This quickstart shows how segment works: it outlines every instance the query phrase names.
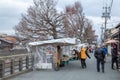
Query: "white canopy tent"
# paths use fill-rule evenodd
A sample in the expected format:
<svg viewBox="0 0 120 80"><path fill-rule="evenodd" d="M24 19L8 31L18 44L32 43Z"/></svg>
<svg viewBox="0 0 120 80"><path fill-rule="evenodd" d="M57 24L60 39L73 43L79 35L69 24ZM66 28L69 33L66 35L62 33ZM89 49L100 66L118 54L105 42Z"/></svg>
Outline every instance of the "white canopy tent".
<svg viewBox="0 0 120 80"><path fill-rule="evenodd" d="M59 39L56 39L44 41L31 42L27 45L34 46L38 46L51 45L57 45L64 46L71 45L75 45L76 43L76 38L63 38Z"/></svg>
<svg viewBox="0 0 120 80"><path fill-rule="evenodd" d="M52 68L52 63L47 63L46 59L47 61L46 57L47 59L46 55L47 56L45 51L44 48L46 46L51 45L55 48L51 50L53 51L53 55L56 51L55 47L59 45L60 46L66 46L75 45L77 41L76 42L76 38L63 38L59 39L56 39L43 41L31 42L27 45L29 46L32 53L35 57L34 60L35 58L34 63L35 63L34 67L37 68L45 69L48 68ZM50 55L52 55L51 53Z"/></svg>
<svg viewBox="0 0 120 80"><path fill-rule="evenodd" d="M80 51L82 47L87 47L88 45L83 43L81 44L77 44L72 47L74 48L79 51Z"/></svg>

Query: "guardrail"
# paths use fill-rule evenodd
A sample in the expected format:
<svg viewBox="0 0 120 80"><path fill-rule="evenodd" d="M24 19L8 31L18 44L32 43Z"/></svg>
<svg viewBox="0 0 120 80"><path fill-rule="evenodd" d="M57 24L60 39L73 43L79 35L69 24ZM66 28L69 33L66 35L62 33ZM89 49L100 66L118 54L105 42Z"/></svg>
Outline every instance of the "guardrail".
<svg viewBox="0 0 120 80"><path fill-rule="evenodd" d="M33 65L34 63L33 64L34 60L34 56L30 56L27 54L23 54L19 55L14 55L10 56L0 57L0 78L1 80L15 75L28 71L32 70Z"/></svg>

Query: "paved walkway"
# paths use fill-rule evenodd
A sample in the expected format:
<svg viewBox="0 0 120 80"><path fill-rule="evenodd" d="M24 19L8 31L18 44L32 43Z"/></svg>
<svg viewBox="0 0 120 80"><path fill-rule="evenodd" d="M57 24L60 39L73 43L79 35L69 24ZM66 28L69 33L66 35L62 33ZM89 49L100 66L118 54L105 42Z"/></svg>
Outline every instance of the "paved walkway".
<svg viewBox="0 0 120 80"><path fill-rule="evenodd" d="M67 65L64 67L59 70L61 71L47 70L34 71L27 73L23 74L10 79L8 80L120 80L120 72L116 70L111 70L110 58L107 58L107 61L105 67L105 73L99 72L99 74L96 70L96 62L94 56L93 58L93 54L91 54L92 59L91 57L91 59L87 59L87 69L82 69L80 66L80 61L72 61Z"/></svg>

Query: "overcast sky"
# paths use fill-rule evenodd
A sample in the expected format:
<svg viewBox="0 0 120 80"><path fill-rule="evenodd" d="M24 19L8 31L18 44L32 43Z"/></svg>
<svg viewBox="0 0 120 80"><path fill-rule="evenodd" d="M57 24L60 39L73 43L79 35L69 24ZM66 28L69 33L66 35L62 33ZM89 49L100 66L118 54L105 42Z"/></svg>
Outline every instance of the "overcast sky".
<svg viewBox="0 0 120 80"><path fill-rule="evenodd" d="M14 29L12 28L16 25L17 25L21 18L21 14L25 14L27 10L27 9L31 4L32 6L32 0L0 0L0 33L14 34ZM96 33L100 33L100 28L102 24L104 21L105 20L101 18L103 10L102 7L106 5L110 5L111 0L78 0L80 1L82 5L84 10L83 10L85 14L85 16L91 20L92 20L94 28L96 31ZM107 28L114 27L120 22L120 0L112 0L114 1L113 3L111 15L111 20L107 23L110 23L106 26L109 27ZM60 11L64 9L66 5L71 4L72 4L76 1L79 1L77 0L57 0L58 2L57 7L58 11Z"/></svg>

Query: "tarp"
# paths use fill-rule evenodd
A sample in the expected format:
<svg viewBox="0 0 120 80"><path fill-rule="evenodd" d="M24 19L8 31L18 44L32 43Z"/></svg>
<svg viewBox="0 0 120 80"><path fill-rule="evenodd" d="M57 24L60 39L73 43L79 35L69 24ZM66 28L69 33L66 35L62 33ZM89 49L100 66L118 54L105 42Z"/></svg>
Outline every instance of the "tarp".
<svg viewBox="0 0 120 80"><path fill-rule="evenodd" d="M84 44L80 44L74 45L73 49L74 48L78 50L81 50L82 47L87 47L89 45L86 43L82 43Z"/></svg>
<svg viewBox="0 0 120 80"><path fill-rule="evenodd" d="M79 44L74 46L78 47L87 47L89 45L83 44Z"/></svg>
<svg viewBox="0 0 120 80"><path fill-rule="evenodd" d="M62 39L57 39L42 41L31 42L27 45L29 46L32 53L33 55L34 53L34 67L33 68L43 69L50 68L48 69L52 68L52 64L51 66L52 62L47 62L49 61L51 61L47 59L51 59L47 57L49 56L46 54L46 49L48 49L47 47L45 50L44 46L45 47L49 45L53 46L56 45L55 48L57 45L62 46L66 46L75 45L76 43L76 38L60 38ZM52 55L56 53L56 48L53 50L55 50L52 54Z"/></svg>
<svg viewBox="0 0 120 80"><path fill-rule="evenodd" d="M37 46L40 45L38 46L48 45L52 44L52 45L56 44L55 45L65 46L70 45L75 45L76 43L76 38L59 38L61 39L56 39L43 41L31 42L27 45L33 46Z"/></svg>

